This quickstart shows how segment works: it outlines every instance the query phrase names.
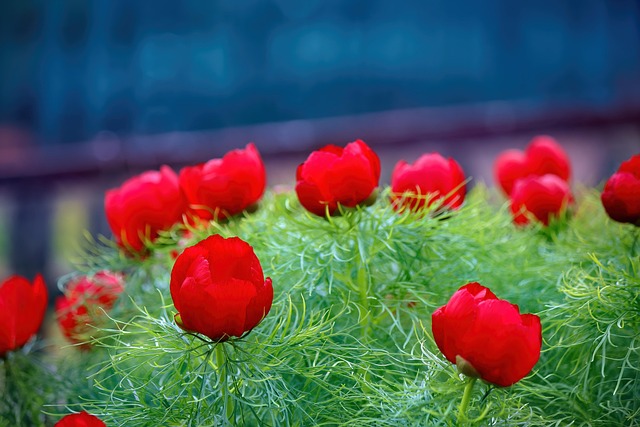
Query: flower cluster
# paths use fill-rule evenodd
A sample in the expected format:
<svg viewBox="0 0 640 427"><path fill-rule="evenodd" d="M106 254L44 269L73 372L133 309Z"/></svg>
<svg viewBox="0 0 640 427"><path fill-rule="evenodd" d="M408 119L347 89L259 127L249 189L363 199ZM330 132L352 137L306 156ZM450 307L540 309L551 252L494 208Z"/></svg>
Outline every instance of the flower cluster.
<svg viewBox="0 0 640 427"><path fill-rule="evenodd" d="M263 194L266 184L266 173L261 157L254 144L249 144L243 149L232 150L221 159L213 159L205 163L183 168L178 176L169 166L164 166L158 171L148 171L129 179L119 187L106 192L105 201L105 210L108 222L118 244L127 251L138 254L144 251L147 243L154 241L161 232L184 220L192 221L198 218L204 220L221 220L240 213L256 204Z"/></svg>
<svg viewBox="0 0 640 427"><path fill-rule="evenodd" d="M310 212L319 216L339 214L339 207L350 208L360 205L370 205L375 201L380 177L380 162L378 156L361 139L347 144L344 148L333 145L329 145L311 153L307 160L298 167L296 177L296 193L302 206ZM391 179L391 202L394 209L401 212L406 210L415 211L421 210L439 201L441 209L457 209L463 204L466 192L465 176L459 164L451 158L446 159L438 153L423 154L414 164L409 164L403 160L399 161L394 168Z"/></svg>
<svg viewBox="0 0 640 427"><path fill-rule="evenodd" d="M147 257L150 246L164 232L181 223L189 229L176 238L165 261L172 262L170 276L161 276L174 306L167 309L176 323L168 322L181 351L183 343L197 342L198 355L190 354L188 359L200 357L200 348L206 348L200 377L194 376L186 386L208 377L208 369L217 369L215 380L197 387L224 385L228 374L236 375L241 371L229 368L240 359L224 358L252 342L245 338L263 322L275 303L272 279L266 276L259 258L248 241L216 234L191 242L205 230L197 229L210 221L221 221L244 212L253 212L266 188L266 171L259 152L252 143L242 149L233 150L221 158L184 168L177 173L167 166L135 176L105 194L105 211L116 243L124 253ZM536 314L521 314L518 305L498 298L490 289L472 281L456 290L447 303L430 314L433 340L443 356L473 383L477 378L499 387L510 387L530 374L540 358L542 343L542 322ZM361 139L342 146L329 145L311 153L297 169L295 190L300 214L303 209L318 217L305 216L323 227L335 221L331 216L345 215L349 221L338 218L334 223L354 225L353 218L374 217L375 208L362 208L376 203L379 193L381 165L377 154ZM551 137L535 137L524 151L510 150L500 154L495 163L496 180L509 199L514 223L520 225L535 220L547 226L574 201L568 183L571 173L568 156ZM393 168L388 196L379 202L397 223L429 220L425 212L454 214L466 203L467 178L459 163L438 153L424 153L412 163L401 160ZM92 336L105 326L109 316L118 317L116 303L125 291L125 279L131 283L135 274L103 270L91 275L74 276L64 287L64 295L55 301L56 319L64 337L81 348L89 350ZM0 286L0 358L25 346L41 327L47 303L47 289L40 274L32 282L19 276L8 277ZM605 185L600 199L611 219L640 226L640 154L623 163ZM366 255L358 271L343 275L346 279L356 281L361 303L358 314L364 342L373 341L374 322L367 323L373 310L369 304L375 295L368 293L377 283L368 284ZM104 422L85 411L64 416L56 426L105 426ZM233 406L243 399L228 399L223 397L225 415L233 415ZM405 305L418 313L430 305L411 301ZM238 382L220 393L234 393L246 387ZM234 226L247 224L233 221L226 230L233 235ZM422 253L416 252L415 263L421 262ZM253 355L246 351L241 359L251 359ZM411 297L418 296L420 289L412 289ZM400 320L400 310L391 312ZM454 221L432 223L450 225ZM140 260L130 257L131 265ZM418 241L425 236L416 232Z"/></svg>
<svg viewBox="0 0 640 427"><path fill-rule="evenodd" d="M264 192L265 182L264 165L252 143L243 150L234 150L223 157L198 165L184 168L178 177L166 166L159 172L147 172L126 182L122 188L107 192L106 209L112 225L117 241L125 248L139 250L144 247L144 239L153 240L159 231L170 227L187 212L194 218L219 220L247 209L258 201ZM186 331L201 333L216 342L242 336L259 324L269 311L273 300L273 290L270 278L264 278L260 264L249 244L237 238L227 239L214 235L186 249L176 258L171 277L171 294L177 311L176 322ZM295 192L302 207L317 216L338 215L342 209L371 204L377 196L380 174L380 159L363 140L357 140L342 147L328 145L314 152L297 168ZM546 224L550 216L567 203L567 192L556 181L569 178L569 164L563 150L550 138L541 137L534 140L525 153L511 151L498 158L497 172L505 191L511 194L516 224L524 222L533 214ZM404 161L397 162L392 175L390 203L399 212L421 210L437 202L440 209L458 209L464 201L466 190L466 179L460 164L437 153L422 154L412 165ZM73 340L78 317L87 310L82 304L79 309L58 316L68 337ZM473 356L470 362L483 369ZM170 203L173 209L162 209L165 203ZM127 215L117 216L114 212L131 212Z"/></svg>
<svg viewBox="0 0 640 427"><path fill-rule="evenodd" d="M500 154L496 160L494 167L494 171L496 179L501 188L510 199L510 208L513 215L514 224L522 225L528 224L533 218L547 227L553 218L559 217L574 200L568 182L571 170L567 155L559 144L552 138L548 136L538 136L531 141L524 152L517 150L508 150Z"/></svg>

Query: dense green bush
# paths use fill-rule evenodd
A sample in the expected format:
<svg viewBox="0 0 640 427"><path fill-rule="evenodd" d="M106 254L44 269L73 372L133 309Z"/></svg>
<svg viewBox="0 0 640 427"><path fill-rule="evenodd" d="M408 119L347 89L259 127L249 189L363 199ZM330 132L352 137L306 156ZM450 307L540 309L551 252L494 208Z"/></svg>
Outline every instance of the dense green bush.
<svg viewBox="0 0 640 427"><path fill-rule="evenodd" d="M638 228L613 222L605 215L595 190L579 190L574 214L547 227L514 227L507 205L494 192L476 185L460 210L444 215L395 213L383 193L373 206L348 211L326 220L303 211L293 193L267 194L257 211L221 224L204 224L182 238L184 229L174 229L155 242L155 249L144 259L127 258L110 243L91 241L77 268L87 273L105 269L124 271L127 276L126 291L109 315L109 323L96 330L90 352L70 347L48 353L58 342L35 354L16 353L0 364L3 373L18 371L23 378L5 377L0 426L51 423L63 414L83 409L102 418L110 426L203 426L210 425L293 426L319 425L388 426L459 425L457 413L465 383L454 367L440 353L431 335L431 314L461 286L475 280L520 307L522 312L539 314L543 328L542 356L530 375L511 387L476 386L465 422L471 425L515 425L636 426L640 424L640 248ZM264 321L245 337L216 345L181 330L175 323L168 282L175 251L215 233L239 237L253 245L266 274L274 280L274 305ZM15 387L16 379L30 387Z"/></svg>

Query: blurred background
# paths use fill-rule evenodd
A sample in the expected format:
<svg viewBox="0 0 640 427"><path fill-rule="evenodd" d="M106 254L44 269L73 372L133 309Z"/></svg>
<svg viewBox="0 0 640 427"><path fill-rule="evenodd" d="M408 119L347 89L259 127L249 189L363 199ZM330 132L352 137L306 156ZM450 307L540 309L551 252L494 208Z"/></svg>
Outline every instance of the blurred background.
<svg viewBox="0 0 640 427"><path fill-rule="evenodd" d="M0 279L17 272L30 278L42 271L52 289L58 276L70 271L83 230L110 236L103 210L104 191L145 170L168 164L176 168L208 160L254 140L265 160L270 186L293 183L295 168L311 150L329 143L343 144L361 137L378 152L383 162L382 184L386 185L396 160L414 161L421 153L435 151L456 158L472 181L494 185L491 170L496 154L509 147L523 148L535 134L551 134L566 148L574 165L573 182L597 186L624 160L640 150L640 3L636 0L602 0L517 2L510 0L461 1L319 0L5 0L0 3Z"/></svg>

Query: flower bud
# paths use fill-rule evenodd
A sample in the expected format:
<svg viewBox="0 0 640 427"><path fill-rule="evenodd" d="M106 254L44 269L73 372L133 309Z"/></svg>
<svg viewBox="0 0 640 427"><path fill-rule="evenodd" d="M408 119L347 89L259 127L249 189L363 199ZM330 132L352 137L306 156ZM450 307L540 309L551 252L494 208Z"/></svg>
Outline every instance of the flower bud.
<svg viewBox="0 0 640 427"><path fill-rule="evenodd" d="M538 316L530 314L520 314L518 306L497 298L488 288L474 282L466 285L455 292L447 304L437 309L432 316L432 329L434 338L438 347L449 361L457 365L460 372L471 377L478 377L487 382L503 387L516 383L528 374L539 359L542 341L540 320Z"/></svg>
<svg viewBox="0 0 640 427"><path fill-rule="evenodd" d="M260 263L251 246L239 238L235 237L225 239L219 235L214 235L192 246L187 248L178 256L172 269L170 289L174 304L178 313L175 317L176 323L185 330L200 333L215 341L223 341L233 336L239 337L256 327L269 312L274 297L271 278L265 278Z"/></svg>
<svg viewBox="0 0 640 427"><path fill-rule="evenodd" d="M374 202L371 198L378 184L380 176L380 162L378 157L361 139L347 144L344 148L333 145L329 145L311 153L305 162L298 166L295 191L302 206L309 211L319 216L334 215L338 212L338 205L351 208L363 204L370 204Z"/></svg>

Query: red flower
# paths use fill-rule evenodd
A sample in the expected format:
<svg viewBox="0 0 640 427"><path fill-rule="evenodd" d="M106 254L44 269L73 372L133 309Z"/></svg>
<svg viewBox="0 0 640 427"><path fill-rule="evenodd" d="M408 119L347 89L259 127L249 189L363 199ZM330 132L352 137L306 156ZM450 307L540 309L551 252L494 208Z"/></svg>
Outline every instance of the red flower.
<svg viewBox="0 0 640 427"><path fill-rule="evenodd" d="M122 275L104 271L100 271L92 277L82 276L71 281L67 286L66 295L58 298L55 305L56 315L58 322L63 333L71 342L78 343L85 341L93 331L92 326L96 326L104 317L104 312L110 310L119 296L124 291L124 279Z"/></svg>
<svg viewBox="0 0 640 427"><path fill-rule="evenodd" d="M0 357L4 356L7 352L21 348L39 329L44 317L47 305L47 290L42 276L38 274L34 280L33 285L25 278L15 275L8 278L0 284Z"/></svg>
<svg viewBox="0 0 640 427"><path fill-rule="evenodd" d="M509 195L516 181L524 176L528 175L527 162L525 154L522 151L514 149L510 149L505 151L499 155L495 162L494 171L496 179L500 186L507 195Z"/></svg>
<svg viewBox="0 0 640 427"><path fill-rule="evenodd" d="M232 336L239 337L257 326L270 310L273 298L272 282L270 278L265 278L259 261L250 245L237 237L225 239L219 235L213 235L193 246L187 248L177 258L171 273L170 291L177 311L176 321L183 329L203 334L215 341L225 340Z"/></svg>
<svg viewBox="0 0 640 427"><path fill-rule="evenodd" d="M250 143L243 149L234 150L228 153L221 159L212 159L207 162L196 166L186 167L181 170L179 178L180 185L190 205L190 212L204 220L223 219L240 213L258 202L264 192L266 184L266 172L260 155L254 144Z"/></svg>
<svg viewBox="0 0 640 427"><path fill-rule="evenodd" d="M530 176L524 179L520 179L516 182L511 194L511 210L516 224L523 225L528 223L532 215L546 226L548 225L551 218L559 216L566 207L573 202L573 197L567 183L555 175L548 174L543 176Z"/></svg>
<svg viewBox="0 0 640 427"><path fill-rule="evenodd" d="M457 365L460 370L467 375L481 378L487 382L504 387L514 384L527 375L539 359L542 341L540 318L532 314L520 314L518 306L497 298L488 288L474 282L466 285L457 290L447 304L437 309L432 316L432 329L435 341L438 347L449 361Z"/></svg>
<svg viewBox="0 0 640 427"><path fill-rule="evenodd" d="M496 160L494 168L494 172L498 183L506 194L510 195L514 185L517 180L531 175L540 176L547 174L552 174L558 176L564 181L568 181L570 174L570 163L567 155L560 145L552 138L548 136L536 136L530 143L524 152L512 149L504 151Z"/></svg>
<svg viewBox="0 0 640 427"><path fill-rule="evenodd" d="M160 171L147 171L126 181L121 187L107 191L105 198L105 208L107 219L118 244L127 250L138 253L143 252L145 240L154 241L160 230L166 230L182 220L182 215L186 210L186 201L180 189L177 176L173 170L167 166L163 166Z"/></svg>
<svg viewBox="0 0 640 427"><path fill-rule="evenodd" d="M68 415L64 417L56 423L54 427L106 427L105 423L95 416L83 411L82 412Z"/></svg>
<svg viewBox="0 0 640 427"><path fill-rule="evenodd" d="M617 172L610 177L606 183L601 196L602 203L607 213L613 220L624 223L630 223L640 227L640 154L632 156L629 160L622 163Z"/></svg>
<svg viewBox="0 0 640 427"><path fill-rule="evenodd" d="M302 206L316 215L323 216L328 212L332 216L337 210L339 205L346 207L354 207L366 201L371 196L378 185L380 174L380 162L378 157L361 139L348 144L344 148L333 145L328 145L316 151L312 152L305 162L298 166L297 170L295 191Z"/></svg>
<svg viewBox="0 0 640 427"><path fill-rule="evenodd" d="M397 163L392 173L391 182L392 193L391 198L394 208L401 210L408 208L415 211L444 198L441 205L454 209L460 207L464 200L466 192L465 177L460 165L452 158L446 159L437 153L423 154L415 163L411 165L402 160Z"/></svg>
<svg viewBox="0 0 640 427"><path fill-rule="evenodd" d="M552 174L558 176L564 181L568 181L570 176L570 163L567 154L554 138L547 136L536 136L530 143L525 152L529 173L540 176L547 174Z"/></svg>

